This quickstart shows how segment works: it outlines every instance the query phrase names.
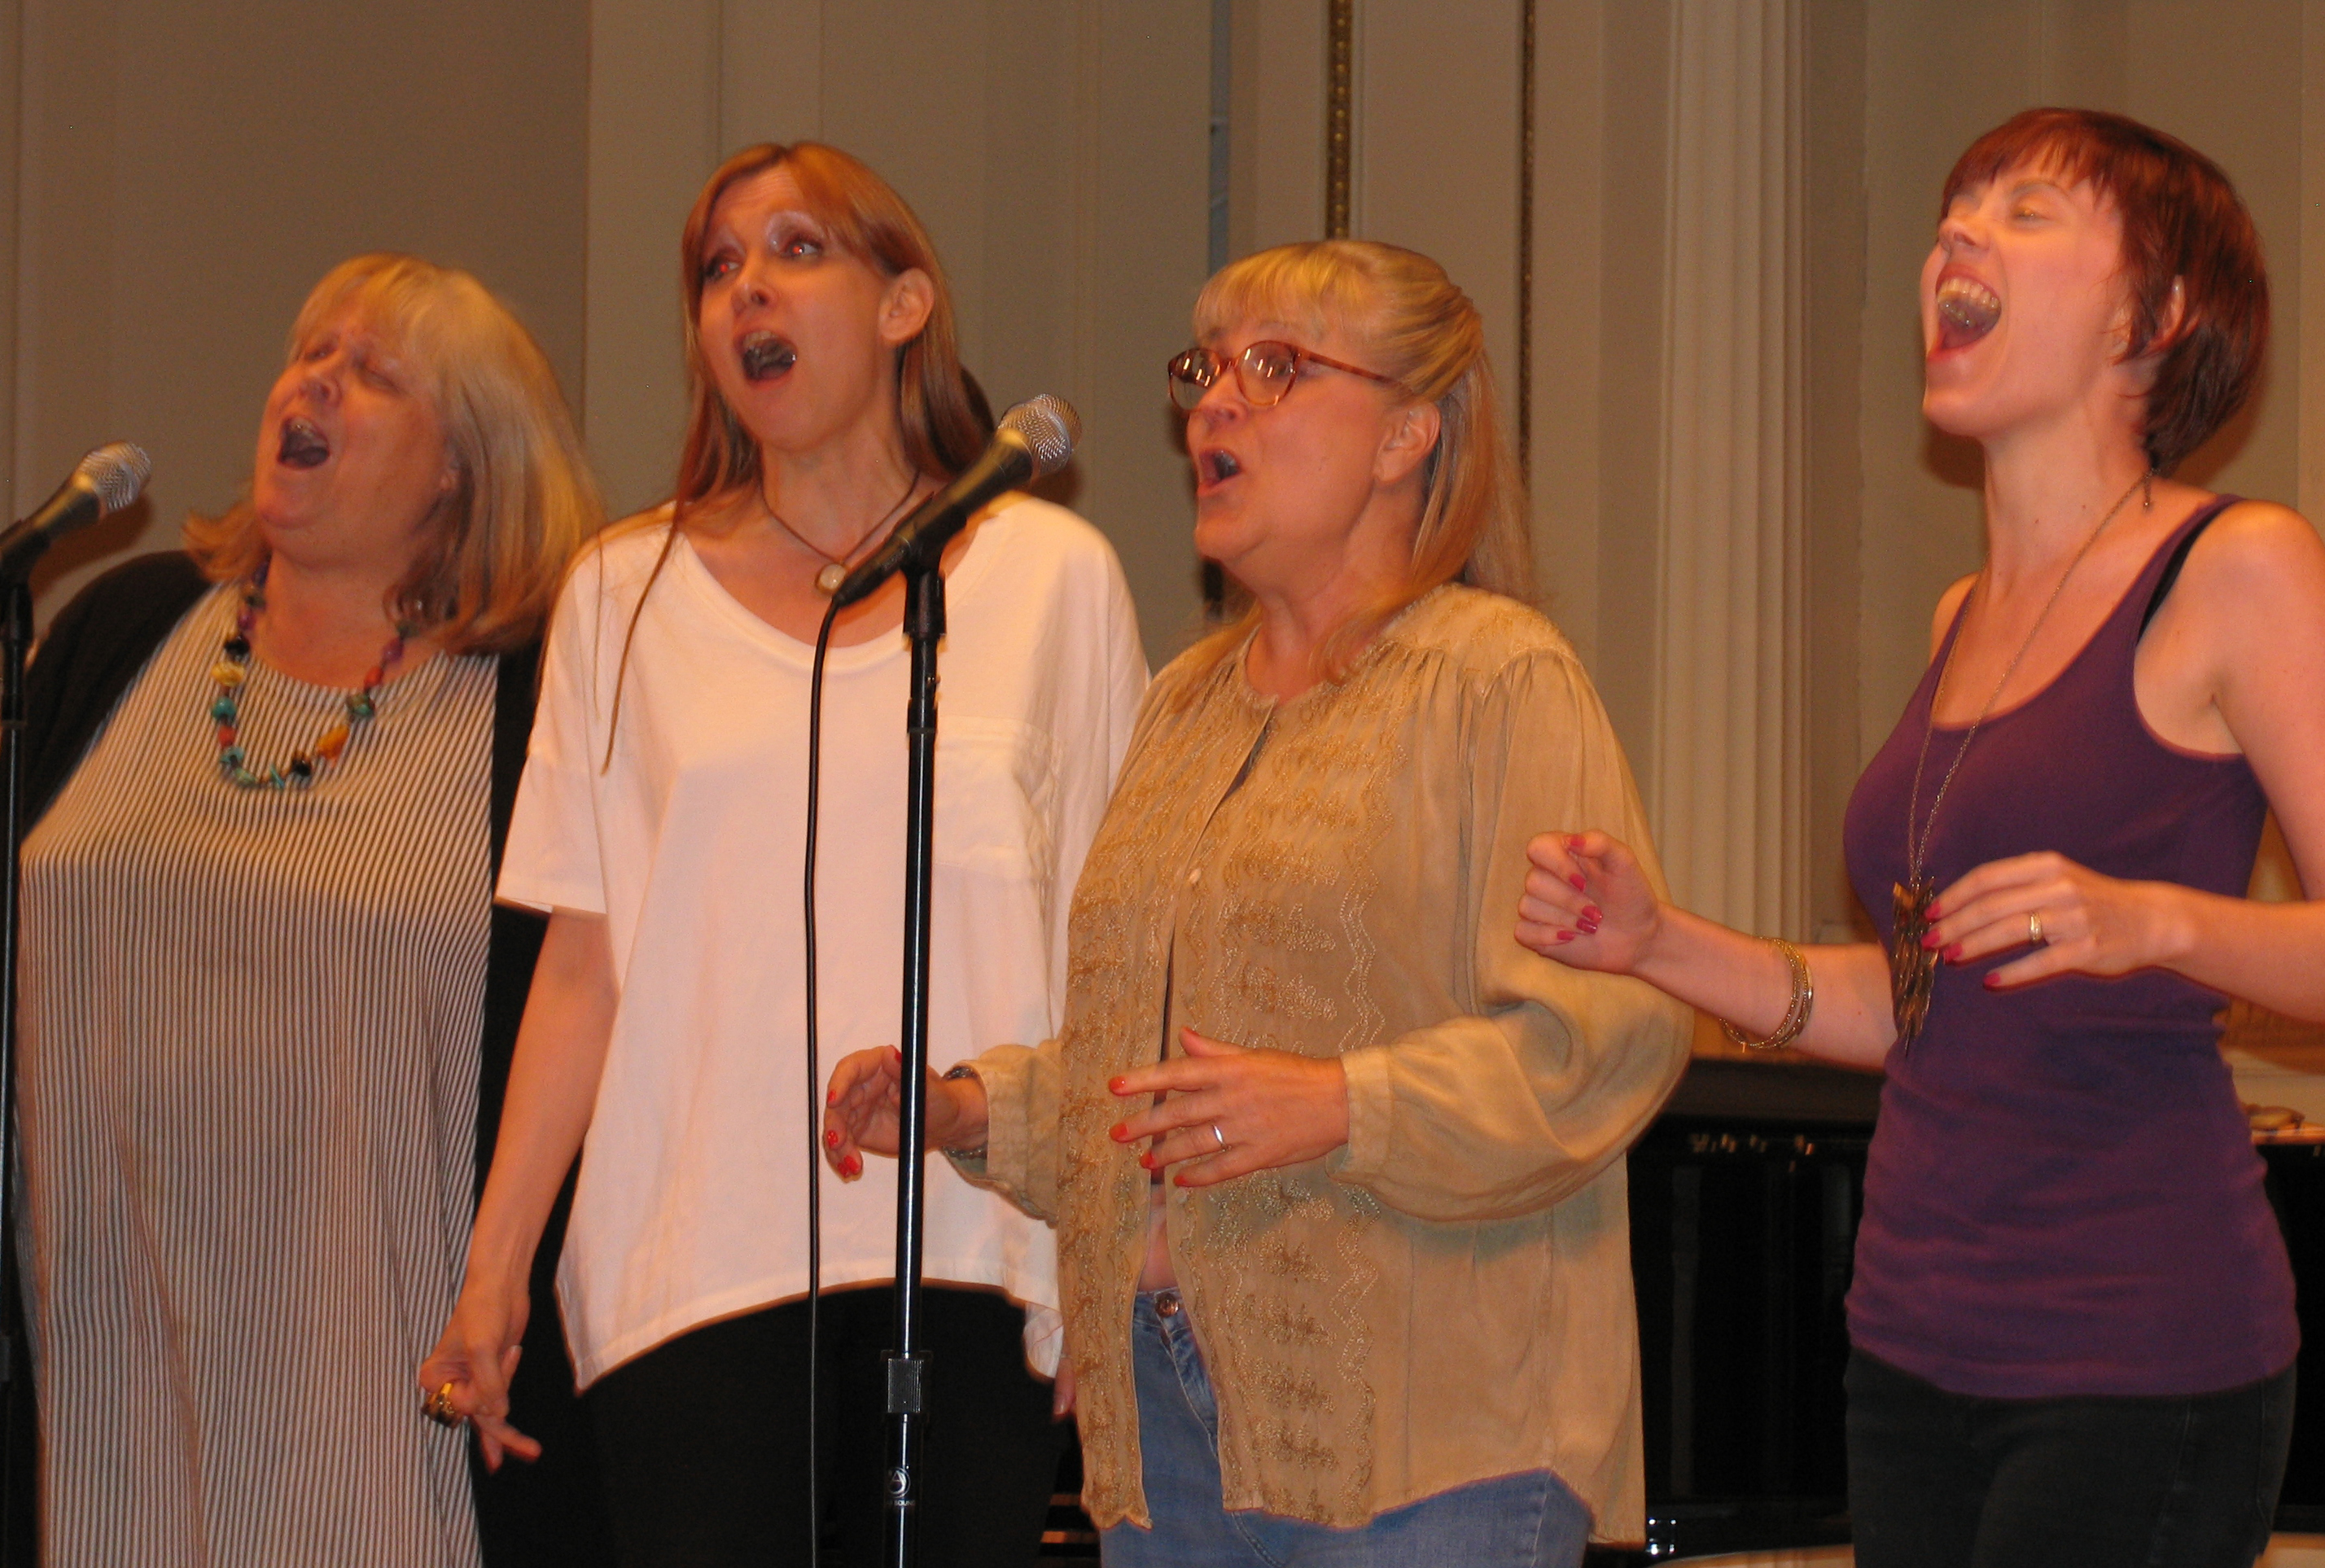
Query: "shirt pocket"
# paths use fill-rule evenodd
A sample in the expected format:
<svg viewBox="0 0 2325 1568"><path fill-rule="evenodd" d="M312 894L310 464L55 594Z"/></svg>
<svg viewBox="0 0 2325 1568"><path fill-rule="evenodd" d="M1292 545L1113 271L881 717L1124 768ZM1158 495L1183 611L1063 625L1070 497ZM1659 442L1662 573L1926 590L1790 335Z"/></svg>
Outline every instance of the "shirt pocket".
<svg viewBox="0 0 2325 1568"><path fill-rule="evenodd" d="M946 715L940 718L937 749L934 857L939 863L976 874L1045 885L1054 877L1056 852L1052 823L1057 790L1055 762L1049 737L1029 726L1009 719Z"/></svg>

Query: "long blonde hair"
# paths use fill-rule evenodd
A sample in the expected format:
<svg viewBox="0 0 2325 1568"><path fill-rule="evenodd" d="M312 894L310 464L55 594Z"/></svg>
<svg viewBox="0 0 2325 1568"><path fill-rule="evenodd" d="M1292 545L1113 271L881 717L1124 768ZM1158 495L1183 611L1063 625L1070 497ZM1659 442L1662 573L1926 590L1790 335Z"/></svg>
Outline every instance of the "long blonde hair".
<svg viewBox="0 0 2325 1568"><path fill-rule="evenodd" d="M387 598L390 618L438 633L448 653L505 652L540 636L570 561L604 520L600 496L553 372L536 343L505 307L470 274L404 255L374 252L342 262L316 284L291 329L286 357L294 357L328 319L351 308L412 366L440 425L458 482L432 517L427 542ZM247 576L262 562L266 548L248 496L218 516L191 515L183 529L187 551L214 581Z"/></svg>
<svg viewBox="0 0 2325 1568"><path fill-rule="evenodd" d="M1437 406L1440 431L1424 468L1424 499L1407 572L1392 590L1356 612L1325 641L1320 655L1325 677L1338 680L1373 634L1404 608L1443 582L1457 580L1531 604L1535 594L1532 549L1518 474L1505 429L1478 311L1437 262L1410 249L1374 241L1337 239L1283 245L1235 261L1209 280L1193 308L1199 339L1247 320L1274 320L1304 327L1320 337L1337 325L1362 345L1367 366L1394 378L1407 396ZM1216 662L1238 645L1257 620L1255 607L1197 647L1198 666Z"/></svg>

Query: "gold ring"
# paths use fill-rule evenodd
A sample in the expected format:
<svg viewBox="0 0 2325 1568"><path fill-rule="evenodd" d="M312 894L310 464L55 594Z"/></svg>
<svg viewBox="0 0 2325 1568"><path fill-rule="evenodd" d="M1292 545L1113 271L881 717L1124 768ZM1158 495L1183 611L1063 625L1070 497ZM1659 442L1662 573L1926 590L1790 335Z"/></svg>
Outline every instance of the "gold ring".
<svg viewBox="0 0 2325 1568"><path fill-rule="evenodd" d="M2031 944L2041 945L2045 942L2042 917L2039 912L2033 912L2028 915L2028 941Z"/></svg>
<svg viewBox="0 0 2325 1568"><path fill-rule="evenodd" d="M436 1391L424 1396L420 1412L430 1420L448 1427L455 1427L461 1424L462 1417L452 1399L453 1382L448 1380Z"/></svg>

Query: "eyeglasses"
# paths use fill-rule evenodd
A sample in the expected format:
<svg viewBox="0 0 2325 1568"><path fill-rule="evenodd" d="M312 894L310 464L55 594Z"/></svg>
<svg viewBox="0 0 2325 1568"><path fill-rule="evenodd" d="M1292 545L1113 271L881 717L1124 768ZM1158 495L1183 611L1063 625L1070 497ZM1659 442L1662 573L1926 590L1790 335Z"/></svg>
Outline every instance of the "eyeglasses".
<svg viewBox="0 0 2325 1568"><path fill-rule="evenodd" d="M1393 386L1401 385L1394 378L1278 341L1264 340L1249 344L1232 363L1239 390L1245 399L1255 408L1273 407L1287 394L1308 363L1320 365ZM1172 402L1183 411L1193 411L1229 364L1207 347L1197 346L1173 357L1165 367Z"/></svg>

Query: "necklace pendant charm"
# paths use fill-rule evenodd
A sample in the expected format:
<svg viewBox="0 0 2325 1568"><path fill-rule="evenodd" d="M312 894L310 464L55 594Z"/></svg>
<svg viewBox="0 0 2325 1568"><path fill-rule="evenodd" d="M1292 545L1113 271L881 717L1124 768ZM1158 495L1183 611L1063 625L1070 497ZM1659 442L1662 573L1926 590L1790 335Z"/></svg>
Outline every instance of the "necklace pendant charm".
<svg viewBox="0 0 2325 1568"><path fill-rule="evenodd" d="M1910 1050L1925 1023L1931 1001L1938 954L1922 942L1931 924L1927 912L1936 891L1932 877L1923 875L1893 886L1894 933L1888 955L1894 1024L1900 1050Z"/></svg>
<svg viewBox="0 0 2325 1568"><path fill-rule="evenodd" d="M848 570L844 564L837 561L829 562L819 571L814 580L817 590L827 598L834 596L846 580Z"/></svg>

